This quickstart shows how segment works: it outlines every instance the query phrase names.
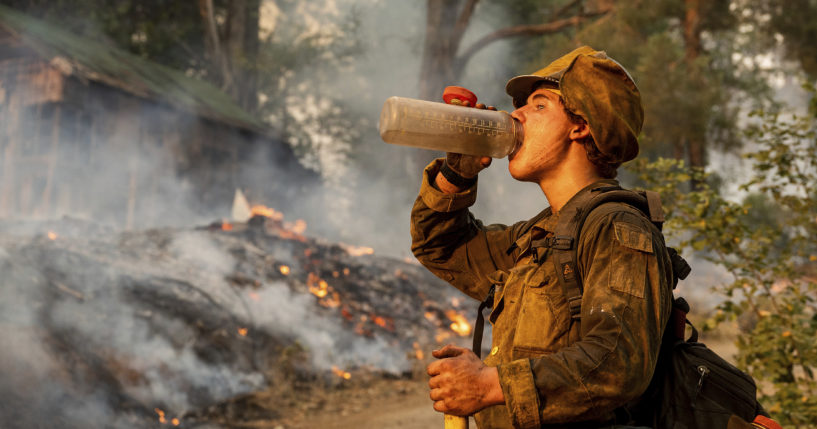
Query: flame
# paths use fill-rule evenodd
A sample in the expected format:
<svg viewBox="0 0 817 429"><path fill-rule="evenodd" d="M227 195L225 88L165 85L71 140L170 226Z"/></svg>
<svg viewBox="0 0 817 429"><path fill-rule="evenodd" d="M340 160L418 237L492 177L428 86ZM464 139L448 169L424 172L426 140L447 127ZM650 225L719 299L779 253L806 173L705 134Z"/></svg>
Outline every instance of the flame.
<svg viewBox="0 0 817 429"><path fill-rule="evenodd" d="M455 310L451 309L446 311L446 316L454 323L451 323L450 328L460 336L466 336L470 334L471 330L471 326L463 315L459 313Z"/></svg>
<svg viewBox="0 0 817 429"><path fill-rule="evenodd" d="M391 318L374 315L371 315L370 318L376 325L390 331L394 331L394 322Z"/></svg>
<svg viewBox="0 0 817 429"><path fill-rule="evenodd" d="M434 321L436 320L436 316L434 313L430 312L425 312L424 315L425 318L430 321Z"/></svg>
<svg viewBox="0 0 817 429"><path fill-rule="evenodd" d="M221 225L221 229L224 231L229 231L233 230L233 225L229 222L225 220L223 220Z"/></svg>
<svg viewBox="0 0 817 429"><path fill-rule="evenodd" d="M334 278L338 278L340 275L341 274L337 271L333 271L332 273L332 277Z"/></svg>
<svg viewBox="0 0 817 429"><path fill-rule="evenodd" d="M281 274L285 275L285 276L290 274L290 267L289 267L285 265L281 265L278 270L282 273Z"/></svg>
<svg viewBox="0 0 817 429"><path fill-rule="evenodd" d="M246 328L238 328L238 334L242 336L247 336L248 332L248 329Z"/></svg>
<svg viewBox="0 0 817 429"><path fill-rule="evenodd" d="M285 224L285 227L290 230L296 234L302 234L306 231L307 227L307 223L303 220L301 219L297 219L294 224Z"/></svg>
<svg viewBox="0 0 817 429"><path fill-rule="evenodd" d="M423 360L424 358L424 354L418 342L414 342L413 345L414 350L416 359L419 360Z"/></svg>
<svg viewBox="0 0 817 429"><path fill-rule="evenodd" d="M344 268L342 271L344 276L348 276L350 273L350 269L348 268Z"/></svg>
<svg viewBox="0 0 817 429"><path fill-rule="evenodd" d="M320 305L321 305L328 308L336 308L340 306L341 304L340 297L338 293L337 292L333 292L331 297L328 298L320 301Z"/></svg>
<svg viewBox="0 0 817 429"><path fill-rule="evenodd" d="M154 411L158 414L158 418L160 423L165 424L167 423L167 421L165 417L165 412L162 410L158 408L155 408Z"/></svg>
<svg viewBox="0 0 817 429"><path fill-rule="evenodd" d="M271 208L267 207L263 205L254 205L251 209L251 215L258 215L270 218L279 221L283 220L283 213L277 211Z"/></svg>
<svg viewBox="0 0 817 429"><path fill-rule="evenodd" d="M359 256L370 255L374 253L374 249L369 247L357 246L346 245L342 245L346 252L352 256Z"/></svg>
<svg viewBox="0 0 817 429"><path fill-rule="evenodd" d="M181 421L177 418L173 418L171 421L172 425L175 426L179 426L180 422Z"/></svg>
<svg viewBox="0 0 817 429"><path fill-rule="evenodd" d="M51 231L50 230L47 234L47 237L51 240L56 240L58 236L57 234Z"/></svg>
<svg viewBox="0 0 817 429"><path fill-rule="evenodd" d="M307 283L310 293L311 293L319 298L323 298L327 296L329 292L329 286L327 282L321 279L314 273L308 273Z"/></svg>
<svg viewBox="0 0 817 429"><path fill-rule="evenodd" d="M341 315L346 319L350 321L351 321L355 318L354 317L347 307L344 306L341 310Z"/></svg>
<svg viewBox="0 0 817 429"><path fill-rule="evenodd" d="M333 366L332 368L332 372L339 377L348 380L351 378L351 374L338 368L337 366Z"/></svg>
<svg viewBox="0 0 817 429"><path fill-rule="evenodd" d="M451 335L450 331L440 330L435 336L435 341L439 344L443 343L447 339L451 337Z"/></svg>

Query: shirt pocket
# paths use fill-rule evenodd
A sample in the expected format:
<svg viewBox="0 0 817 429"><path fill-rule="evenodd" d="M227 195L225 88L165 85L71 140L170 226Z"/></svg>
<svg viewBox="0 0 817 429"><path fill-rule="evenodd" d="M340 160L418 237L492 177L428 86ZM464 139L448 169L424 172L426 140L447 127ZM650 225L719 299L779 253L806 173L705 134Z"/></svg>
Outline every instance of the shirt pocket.
<svg viewBox="0 0 817 429"><path fill-rule="evenodd" d="M554 352L565 346L570 325L569 310L551 261L547 261L537 266L525 279L525 290L519 313L513 346L514 350L514 359L545 354Z"/></svg>
<svg viewBox="0 0 817 429"><path fill-rule="evenodd" d="M624 222L614 222L615 242L611 249L612 254L610 259L609 278L608 284L610 288L640 298L644 298L646 286L646 275L648 268L648 258L652 257L653 250L652 236L646 229L640 226Z"/></svg>

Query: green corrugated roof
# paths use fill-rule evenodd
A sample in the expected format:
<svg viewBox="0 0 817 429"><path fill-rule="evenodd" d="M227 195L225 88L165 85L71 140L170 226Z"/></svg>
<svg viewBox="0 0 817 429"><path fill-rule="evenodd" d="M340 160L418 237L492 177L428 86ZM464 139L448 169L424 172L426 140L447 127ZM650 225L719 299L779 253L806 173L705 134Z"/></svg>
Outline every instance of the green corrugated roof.
<svg viewBox="0 0 817 429"><path fill-rule="evenodd" d="M21 38L22 42L29 46L47 61L60 56L71 62L75 73L87 79L114 86L137 96L160 100L207 118L263 133L269 130L264 123L241 108L225 93L209 83L187 76L180 71L150 61L120 49L62 30L51 24L5 6L0 5L0 23Z"/></svg>

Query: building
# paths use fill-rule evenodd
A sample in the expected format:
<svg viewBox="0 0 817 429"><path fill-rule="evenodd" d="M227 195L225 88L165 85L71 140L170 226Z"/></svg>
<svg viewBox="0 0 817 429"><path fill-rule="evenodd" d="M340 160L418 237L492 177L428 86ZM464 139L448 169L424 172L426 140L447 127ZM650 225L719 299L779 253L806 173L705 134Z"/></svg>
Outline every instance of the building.
<svg viewBox="0 0 817 429"><path fill-rule="evenodd" d="M291 148L276 135L275 131L237 106L226 94L209 84L98 41L80 37L15 10L0 5L0 216L53 217L65 214L84 216L127 228L161 223L163 217L179 215L181 206L191 209L222 207L227 214L235 189L240 188L272 207L285 207L309 186L319 183L319 175L301 166Z"/></svg>

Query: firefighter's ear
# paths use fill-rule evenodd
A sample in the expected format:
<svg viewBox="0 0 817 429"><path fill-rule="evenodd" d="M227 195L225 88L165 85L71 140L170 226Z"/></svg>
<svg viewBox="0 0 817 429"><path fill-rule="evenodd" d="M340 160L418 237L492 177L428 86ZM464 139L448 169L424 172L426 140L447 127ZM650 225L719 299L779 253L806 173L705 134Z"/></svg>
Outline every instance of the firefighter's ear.
<svg viewBox="0 0 817 429"><path fill-rule="evenodd" d="M578 141L590 136L590 128L586 123L582 122L583 123L573 124L569 134L569 138L574 141Z"/></svg>

